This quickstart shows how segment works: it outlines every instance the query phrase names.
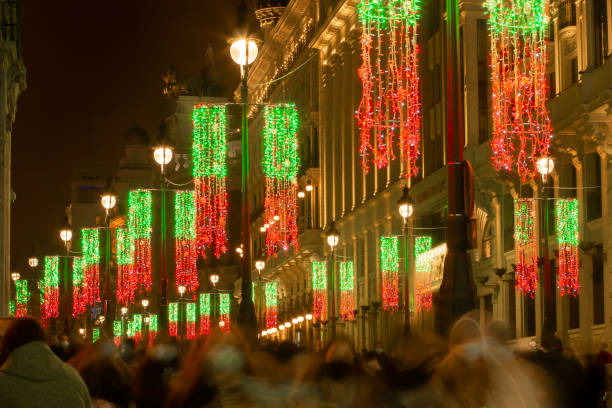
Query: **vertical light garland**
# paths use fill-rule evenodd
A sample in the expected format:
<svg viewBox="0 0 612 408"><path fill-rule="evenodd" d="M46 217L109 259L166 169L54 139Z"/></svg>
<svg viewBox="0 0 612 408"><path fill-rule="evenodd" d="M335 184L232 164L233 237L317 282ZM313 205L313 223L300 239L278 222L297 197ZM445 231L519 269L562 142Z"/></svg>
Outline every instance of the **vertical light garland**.
<svg viewBox="0 0 612 408"><path fill-rule="evenodd" d="M136 344L140 343L142 339L142 323L143 319L141 314L134 314L133 317L133 322L134 339Z"/></svg>
<svg viewBox="0 0 612 408"><path fill-rule="evenodd" d="M15 316L16 310L16 302L13 300L9 300L9 315L11 316Z"/></svg>
<svg viewBox="0 0 612 408"><path fill-rule="evenodd" d="M313 317L320 321L326 321L328 316L327 311L328 296L327 291L327 266L326 262L312 261L312 280L313 302Z"/></svg>
<svg viewBox="0 0 612 408"><path fill-rule="evenodd" d="M138 284L138 280L134 270L134 243L131 239L127 228L117 229L116 242L116 254L118 273L117 271L116 294L118 303L126 305L135 303L135 296Z"/></svg>
<svg viewBox="0 0 612 408"><path fill-rule="evenodd" d="M81 229L82 268L83 274L83 283L84 295L87 305L93 305L100 302L100 247L99 230L91 228Z"/></svg>
<svg viewBox="0 0 612 408"><path fill-rule="evenodd" d="M153 346L154 343L157 337L159 329L158 324L158 316L157 314L153 314L149 316L149 346Z"/></svg>
<svg viewBox="0 0 612 408"><path fill-rule="evenodd" d="M81 257L74 257L73 260L72 272L73 294L73 303L72 316L76 318L77 317L85 313L87 308L87 301L84 284L83 267L83 262Z"/></svg>
<svg viewBox="0 0 612 408"><path fill-rule="evenodd" d="M192 339L196 337L196 304L191 302L186 304L186 335L187 339Z"/></svg>
<svg viewBox="0 0 612 408"><path fill-rule="evenodd" d="M168 314L169 328L169 332L170 336L176 337L178 334L178 303L174 302L168 304Z"/></svg>
<svg viewBox="0 0 612 408"><path fill-rule="evenodd" d="M277 324L278 306L278 283L274 282L265 284L265 306L266 328L276 327Z"/></svg>
<svg viewBox="0 0 612 408"><path fill-rule="evenodd" d="M186 287L187 291L194 292L199 285L197 268L196 264L198 255L196 240L196 214L194 193L191 191L177 191L175 195L175 276L177 286L181 285Z"/></svg>
<svg viewBox="0 0 612 408"><path fill-rule="evenodd" d="M59 256L45 256L45 266L43 282L43 286L44 300L41 312L41 319L45 325L48 325L50 319L59 317Z"/></svg>
<svg viewBox="0 0 612 408"><path fill-rule="evenodd" d="M226 332L230 332L230 295L223 293L219 295L219 310L220 320L224 323L222 326L222 331Z"/></svg>
<svg viewBox="0 0 612 408"><path fill-rule="evenodd" d="M200 325L200 329L199 331L200 335L207 335L210 333L211 323L211 294L205 293L201 293L199 296L199 303Z"/></svg>
<svg viewBox="0 0 612 408"><path fill-rule="evenodd" d="M193 143L192 147L193 173L195 188L196 218L196 233L198 249L203 257L207 248L212 247L217 258L227 251L227 242L226 223L228 204L227 200L226 181L227 172L226 157L227 146L226 139L226 105L196 105L193 110L192 116L193 126Z"/></svg>
<svg viewBox="0 0 612 408"><path fill-rule="evenodd" d="M399 308L399 245L397 237L380 237L380 265L382 273L382 305L384 311L397 311Z"/></svg>
<svg viewBox="0 0 612 408"><path fill-rule="evenodd" d="M421 120L421 105L419 91L418 57L419 49L417 38L421 4L421 0L361 0L358 6L359 21L362 27L361 52L362 64L357 73L362 84L362 98L356 116L360 130L362 165L365 173L369 170L370 160L378 169L388 166L395 157L394 149L395 139L399 139L401 159L405 164L407 178L418 174L417 161L419 155Z"/></svg>
<svg viewBox="0 0 612 408"><path fill-rule="evenodd" d="M339 268L340 272L340 315L342 319L352 321L354 318L355 309L354 286L354 269L352 260L347 262L340 262Z"/></svg>
<svg viewBox="0 0 612 408"><path fill-rule="evenodd" d="M117 320L113 321L113 336L114 344L118 347L121 343L122 336L123 332L123 325L121 320Z"/></svg>
<svg viewBox="0 0 612 408"><path fill-rule="evenodd" d="M558 259L559 265L557 285L561 295L570 294L574 296L578 295L580 286L579 277L580 268L579 253L579 208L577 199L560 199L555 201L555 212L556 232L559 248L559 254Z"/></svg>
<svg viewBox="0 0 612 408"><path fill-rule="evenodd" d="M429 311L432 306L431 277L431 259L426 255L432 246L432 238L428 236L415 237L414 254L415 260L415 290L416 310L419 311L424 310Z"/></svg>
<svg viewBox="0 0 612 408"><path fill-rule="evenodd" d="M135 322L131 320L129 320L127 326L127 337L133 339L135 335Z"/></svg>
<svg viewBox="0 0 612 408"><path fill-rule="evenodd" d="M16 290L15 303L15 316L19 318L20 317L26 317L28 313L28 302L30 294L28 288L28 280L17 280L15 283Z"/></svg>
<svg viewBox="0 0 612 408"><path fill-rule="evenodd" d="M497 170L511 171L516 170L522 181L537 174L536 162L539 157L548 156L552 131L546 106L547 90L546 68L547 58L546 32L549 20L547 0L487 0L485 4L488 10L491 44L491 92L493 135L491 143L493 167Z"/></svg>
<svg viewBox="0 0 612 408"><path fill-rule="evenodd" d="M92 331L92 343L93 343L97 342L100 338L100 328L93 328Z"/></svg>
<svg viewBox="0 0 612 408"><path fill-rule="evenodd" d="M289 104L266 106L264 113L265 122L263 132L263 150L262 165L265 178L264 220L268 226L266 233L266 253L275 256L280 249L286 251L292 245L296 251L298 244L297 211L297 175L300 164L298 152L297 133L299 122L298 112L295 105Z"/></svg>
<svg viewBox="0 0 612 408"><path fill-rule="evenodd" d="M151 246L152 222L152 192L144 190L131 190L128 196L128 215L127 220L128 228L128 232L133 251L133 271L136 289L141 287L148 292L151 288L152 284L151 275L151 261L152 257Z"/></svg>
<svg viewBox="0 0 612 408"><path fill-rule="evenodd" d="M536 209L535 200L531 198L519 199L514 201L514 229L515 251L516 277L516 286L519 291L528 296L534 297L538 281L537 264L537 252L536 229Z"/></svg>

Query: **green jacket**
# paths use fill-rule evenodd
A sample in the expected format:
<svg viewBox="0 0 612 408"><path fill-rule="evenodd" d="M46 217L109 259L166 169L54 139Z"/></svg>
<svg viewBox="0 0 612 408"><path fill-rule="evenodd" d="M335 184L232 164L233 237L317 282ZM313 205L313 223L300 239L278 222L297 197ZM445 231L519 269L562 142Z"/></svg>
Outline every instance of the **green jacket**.
<svg viewBox="0 0 612 408"><path fill-rule="evenodd" d="M88 389L76 370L67 364L61 361L43 341L34 341L26 344L14 350L0 372L0 406L4 408L28 408L33 407L56 408L91 408L91 403Z"/></svg>

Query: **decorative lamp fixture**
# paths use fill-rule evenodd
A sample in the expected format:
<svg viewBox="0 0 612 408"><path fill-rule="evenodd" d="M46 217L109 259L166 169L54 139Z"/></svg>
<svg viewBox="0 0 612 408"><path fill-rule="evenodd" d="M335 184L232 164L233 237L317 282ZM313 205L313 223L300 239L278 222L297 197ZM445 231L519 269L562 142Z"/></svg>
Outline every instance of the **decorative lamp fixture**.
<svg viewBox="0 0 612 408"><path fill-rule="evenodd" d="M142 299L141 303L143 307L144 308L146 309L149 305L149 300L147 299Z"/></svg>
<svg viewBox="0 0 612 408"><path fill-rule="evenodd" d="M161 171L163 175L165 166L170 163L173 157L173 148L164 135L162 134L156 146L153 147L153 153L154 159L161 167Z"/></svg>
<svg viewBox="0 0 612 408"><path fill-rule="evenodd" d="M259 257L255 262L255 267L258 271L260 274L265 267L265 260L261 257Z"/></svg>
<svg viewBox="0 0 612 408"><path fill-rule="evenodd" d="M33 255L28 258L28 265L32 268L36 268L39 264L39 259L35 256Z"/></svg>
<svg viewBox="0 0 612 408"><path fill-rule="evenodd" d="M178 291L181 296L183 296L185 294L186 290L186 286L182 285L179 285L178 287Z"/></svg>
<svg viewBox="0 0 612 408"><path fill-rule="evenodd" d="M298 319L297 318L293 318L291 321L292 324L295 325L298 323Z"/></svg>
<svg viewBox="0 0 612 408"><path fill-rule="evenodd" d="M410 195L408 186L404 186L402 192L402 196L398 200L398 210L400 215L405 221L413 215L414 209L414 203Z"/></svg>
<svg viewBox="0 0 612 408"><path fill-rule="evenodd" d="M313 316L312 314L306 314L305 316L306 320L312 320Z"/></svg>
<svg viewBox="0 0 612 408"><path fill-rule="evenodd" d="M338 244L340 238L339 233L335 227L335 225L334 221L332 221L329 226L329 227L326 232L326 239L328 244L332 250L333 251Z"/></svg>
<svg viewBox="0 0 612 408"><path fill-rule="evenodd" d="M61 228L59 232L61 240L64 241L65 245L67 246L69 241L72 239L72 227L68 220L68 216L64 216L64 221Z"/></svg>
<svg viewBox="0 0 612 408"><path fill-rule="evenodd" d="M121 314L125 316L128 312L128 308L126 307L122 307L121 310Z"/></svg>
<svg viewBox="0 0 612 408"><path fill-rule="evenodd" d="M219 281L220 278L218 274L211 274L210 276L210 280L213 285L213 287L216 287L216 285Z"/></svg>
<svg viewBox="0 0 612 408"><path fill-rule="evenodd" d="M305 192L300 190L301 191L298 191L297 196L299 199L300 197L300 199L305 197Z"/></svg>
<svg viewBox="0 0 612 408"><path fill-rule="evenodd" d="M234 62L242 67L248 64L249 65L253 63L257 57L258 53L258 47L256 42L251 39L237 39L232 42L230 49L230 53L231 57Z"/></svg>
<svg viewBox="0 0 612 408"><path fill-rule="evenodd" d="M547 176L553 172L554 168L554 160L550 157L542 157L537 160L536 164L537 168L537 171L541 174L543 182L546 182Z"/></svg>
<svg viewBox="0 0 612 408"><path fill-rule="evenodd" d="M20 273L18 272L15 272L11 273L11 279L15 282L19 280L20 278Z"/></svg>
<svg viewBox="0 0 612 408"><path fill-rule="evenodd" d="M106 186L100 198L103 208L105 208L107 216L111 209L115 207L117 199L116 193L112 190L112 181L110 177L107 181Z"/></svg>
<svg viewBox="0 0 612 408"><path fill-rule="evenodd" d="M304 320L304 316L299 316L297 319L299 323L303 322Z"/></svg>
<svg viewBox="0 0 612 408"><path fill-rule="evenodd" d="M306 183L305 189L307 192L311 192L313 190L313 186L312 185L311 180L307 180L307 185Z"/></svg>

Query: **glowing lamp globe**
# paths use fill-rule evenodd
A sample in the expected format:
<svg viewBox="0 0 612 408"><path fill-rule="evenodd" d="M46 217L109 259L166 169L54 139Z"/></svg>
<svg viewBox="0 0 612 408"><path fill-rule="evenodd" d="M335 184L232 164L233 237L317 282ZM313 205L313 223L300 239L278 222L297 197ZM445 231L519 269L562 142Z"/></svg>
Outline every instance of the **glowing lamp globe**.
<svg viewBox="0 0 612 408"><path fill-rule="evenodd" d="M256 269L260 272L265 268L265 261L264 261L261 259L260 259L256 261L255 264Z"/></svg>
<svg viewBox="0 0 612 408"><path fill-rule="evenodd" d="M304 198L305 196L305 192L303 191L299 191L297 194L298 198Z"/></svg>
<svg viewBox="0 0 612 408"><path fill-rule="evenodd" d="M304 321L304 317L303 316L299 316L297 319L299 323L303 322Z"/></svg>
<svg viewBox="0 0 612 408"><path fill-rule="evenodd" d="M105 321L105 317L104 315L100 315L98 318L101 324L102 323Z"/></svg>
<svg viewBox="0 0 612 408"><path fill-rule="evenodd" d="M279 326L279 328L281 331L285 330L285 329L284 325L280 325L282 326Z"/></svg>
<svg viewBox="0 0 612 408"><path fill-rule="evenodd" d="M221 320L220 322L219 320L219 327L224 327L225 325L225 321Z"/></svg>
<svg viewBox="0 0 612 408"><path fill-rule="evenodd" d="M404 186L402 195L398 201L398 210L401 217L405 220L411 217L414 211L414 204L410 196L408 186Z"/></svg>
<svg viewBox="0 0 612 408"><path fill-rule="evenodd" d="M169 146L165 146L161 145L163 146L157 146L154 150L154 159L159 165L164 166L171 162L173 156L173 152L171 148Z"/></svg>
<svg viewBox="0 0 612 408"><path fill-rule="evenodd" d="M150 317L148 316L147 315L144 319L146 324L149 324L150 322Z"/></svg>
<svg viewBox="0 0 612 408"><path fill-rule="evenodd" d="M542 157L537 160L536 165L538 171L544 178L554 170L554 161L552 158L548 157Z"/></svg>
<svg viewBox="0 0 612 408"><path fill-rule="evenodd" d="M258 52L258 46L253 40L241 39L233 42L230 48L230 54L234 62L242 66L253 63L257 56ZM248 54L248 60L246 59Z"/></svg>
<svg viewBox="0 0 612 408"><path fill-rule="evenodd" d="M305 318L307 319L305 320L312 320L313 317L312 314L306 314Z"/></svg>
<svg viewBox="0 0 612 408"><path fill-rule="evenodd" d="M183 295L186 291L186 287L182 285L178 286L178 291L180 295Z"/></svg>
<svg viewBox="0 0 612 408"><path fill-rule="evenodd" d="M333 221L332 221L326 233L326 237L328 245L330 246L332 250L338 245L339 241L339 234L335 227L335 225Z"/></svg>
<svg viewBox="0 0 612 408"><path fill-rule="evenodd" d="M305 188L305 190L309 192L313 190L313 187L310 180L309 179Z"/></svg>
<svg viewBox="0 0 612 408"><path fill-rule="evenodd" d="M38 266L39 262L38 258L36 257L30 257L28 260L28 265L32 268L34 268Z"/></svg>
<svg viewBox="0 0 612 408"><path fill-rule="evenodd" d="M268 332L267 330L263 330L262 333L263 336L265 336L269 333Z"/></svg>
<svg viewBox="0 0 612 408"><path fill-rule="evenodd" d="M149 300L147 299L143 299L142 302L141 301L143 307L146 308L147 308L149 304Z"/></svg>
<svg viewBox="0 0 612 408"><path fill-rule="evenodd" d="M84 328L80 328L79 331L80 334L83 335L85 334L85 330Z"/></svg>
<svg viewBox="0 0 612 408"><path fill-rule="evenodd" d="M260 228L260 232L266 232L266 230L267 230L265 226L261 226Z"/></svg>
<svg viewBox="0 0 612 408"><path fill-rule="evenodd" d="M293 318L292 320L292 324L294 324L294 325L298 323L298 319L297 318Z"/></svg>
<svg viewBox="0 0 612 408"><path fill-rule="evenodd" d="M16 272L12 272L14 273L11 273L11 279L14 281L18 281L20 278L20 273Z"/></svg>
<svg viewBox="0 0 612 408"><path fill-rule="evenodd" d="M286 329L287 328L291 327L291 323L290 322L286 322L284 325Z"/></svg>
<svg viewBox="0 0 612 408"><path fill-rule="evenodd" d="M214 287L218 282L219 280L219 275L215 274L213 274L210 276L210 280Z"/></svg>
<svg viewBox="0 0 612 408"><path fill-rule="evenodd" d="M116 196L115 196L111 194L105 194L101 196L101 203L103 207L107 210L109 210L115 207L116 203Z"/></svg>

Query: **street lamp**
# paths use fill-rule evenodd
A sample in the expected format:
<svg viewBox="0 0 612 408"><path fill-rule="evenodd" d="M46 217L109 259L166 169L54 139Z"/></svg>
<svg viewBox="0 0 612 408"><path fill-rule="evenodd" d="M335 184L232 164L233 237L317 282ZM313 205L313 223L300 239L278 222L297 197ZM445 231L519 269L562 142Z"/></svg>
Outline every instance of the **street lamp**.
<svg viewBox="0 0 612 408"><path fill-rule="evenodd" d="M28 258L28 264L31 268L35 268L38 266L39 262L38 258L34 256L32 256Z"/></svg>
<svg viewBox="0 0 612 408"><path fill-rule="evenodd" d="M219 282L219 278L220 279L218 274L213 274L210 276L210 280L213 285L213 288L216 288L216 284ZM180 291L180 288L179 289Z"/></svg>
<svg viewBox="0 0 612 408"><path fill-rule="evenodd" d="M154 160L161 166L162 175L164 172L164 166L170 163L173 157L173 149L171 145L166 141L165 137L162 136L157 145L153 149Z"/></svg>
<svg viewBox="0 0 612 408"><path fill-rule="evenodd" d="M549 174L553 171L554 167L554 161L552 158L548 157L540 157L536 162L536 166L538 171L541 175L542 176L542 180L545 184L548 174Z"/></svg>
<svg viewBox="0 0 612 408"><path fill-rule="evenodd" d="M404 317L405 321L405 330L406 334L410 333L410 319L411 315L410 298L410 277L408 261L409 247L409 225L408 220L414 212L414 203L410 195L408 186L405 185L402 191L402 195L398 200L398 210L400 215L403 219L404 247L404 257L405 279L404 301L405 315Z"/></svg>
<svg viewBox="0 0 612 408"><path fill-rule="evenodd" d="M549 283L551 277L549 253L549 216L548 193L545 184L547 184L547 176L554 170L554 160L550 157L540 157L536 162L536 166L538 171L542 177L541 183L543 212L544 214L544 225L543 262L544 276L545 274L544 282ZM552 294L550 287L545 287L544 292L544 314L543 325L550 333L554 332L553 322L554 323L553 317L555 313Z"/></svg>
<svg viewBox="0 0 612 408"><path fill-rule="evenodd" d="M116 195L112 188L112 182L110 177L107 181L106 186L100 198L102 206L105 208L107 216L111 210L115 207L117 199Z"/></svg>
<svg viewBox="0 0 612 408"><path fill-rule="evenodd" d="M105 262L106 267L105 270L106 289L105 310L108 314L108 307L110 296L110 260L111 254L110 217L110 213L115 206L118 198L112 188L112 180L109 176L104 190L100 198L101 204L105 210L106 214L106 239Z"/></svg>
<svg viewBox="0 0 612 408"><path fill-rule="evenodd" d="M178 287L178 291L181 296L182 297L186 291L186 287L182 285L179 285ZM143 302L143 307L144 305L144 300ZM148 305L148 300L147 303Z"/></svg>
<svg viewBox="0 0 612 408"><path fill-rule="evenodd" d="M232 60L243 68L245 65L249 65L253 63L257 57L258 51L258 47L256 42L251 39L238 39L233 41L230 48L230 53Z"/></svg>
<svg viewBox="0 0 612 408"><path fill-rule="evenodd" d="M306 186L305 185L305 189L307 192L311 192L313 190L313 186L312 185L311 180L308 180Z"/></svg>
<svg viewBox="0 0 612 408"><path fill-rule="evenodd" d="M297 194L298 198L304 198L305 196L305 192L300 190Z"/></svg>
<svg viewBox="0 0 612 408"><path fill-rule="evenodd" d="M265 267L265 261L261 253L255 261L255 267L258 272L258 294L259 324L261 328L263 326L262 303L262 288L261 273Z"/></svg>
<svg viewBox="0 0 612 408"><path fill-rule="evenodd" d="M327 242L330 247L332 256L332 264L329 282L330 282L331 300L331 318L332 338L335 338L336 333L335 316L335 289L336 285L335 272L335 248L339 242L339 234L335 227L334 221L332 221L329 226L326 235Z"/></svg>
<svg viewBox="0 0 612 408"><path fill-rule="evenodd" d="M147 299L142 299L141 303L144 309L146 310L146 308L147 308L149 304L149 300Z"/></svg>
<svg viewBox="0 0 612 408"><path fill-rule="evenodd" d="M59 233L61 240L64 241L65 247L66 245L66 249L68 252L68 245L69 241L71 241L73 233L72 232L72 227L68 220L68 216L64 216L64 221L60 230Z"/></svg>
<svg viewBox="0 0 612 408"><path fill-rule="evenodd" d="M11 279L15 282L20 279L20 273L16 272L12 272L14 273L11 273Z"/></svg>

